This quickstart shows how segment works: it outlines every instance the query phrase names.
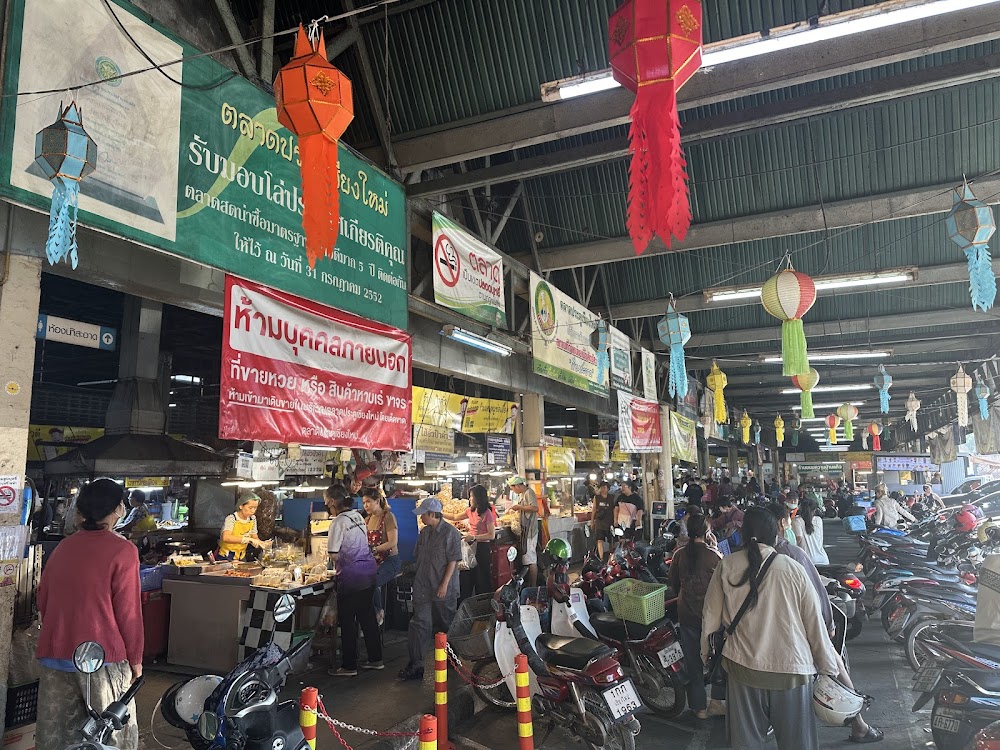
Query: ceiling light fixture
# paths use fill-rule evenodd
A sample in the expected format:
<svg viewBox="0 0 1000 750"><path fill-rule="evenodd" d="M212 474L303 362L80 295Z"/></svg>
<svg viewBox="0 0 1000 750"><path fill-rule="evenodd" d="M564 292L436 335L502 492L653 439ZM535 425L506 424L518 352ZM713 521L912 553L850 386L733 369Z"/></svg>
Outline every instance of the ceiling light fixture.
<svg viewBox="0 0 1000 750"><path fill-rule="evenodd" d="M302 451L325 452L337 450L335 447L314 445L300 445L299 448Z"/></svg>
<svg viewBox="0 0 1000 750"><path fill-rule="evenodd" d="M500 343L453 325L447 325L442 328L441 334L466 345L489 353L496 354L503 357L510 357L513 351L511 347L504 344Z"/></svg>
<svg viewBox="0 0 1000 750"><path fill-rule="evenodd" d="M552 430L557 430L574 429L576 425L567 424L565 425L546 425L543 429Z"/></svg>
<svg viewBox="0 0 1000 750"><path fill-rule="evenodd" d="M817 386L810 390L813 393L824 392L853 391L870 390L874 386L871 384L847 384L843 385L837 385ZM801 389L795 388L786 388L781 391L782 394L799 394Z"/></svg>
<svg viewBox="0 0 1000 750"><path fill-rule="evenodd" d="M824 409L831 408L835 409L842 405L843 401L838 403L817 403L813 405L814 409ZM863 406L865 402L861 401L851 401L850 404L854 406ZM802 408L800 405L793 405L791 409L798 411Z"/></svg>
<svg viewBox="0 0 1000 750"><path fill-rule="evenodd" d="M840 289L902 283L916 279L919 270L915 267L878 271L813 277L817 292ZM740 285L742 286L719 287L704 290L703 294L706 301L710 303L726 302L747 299L759 298L763 285Z"/></svg>
<svg viewBox="0 0 1000 750"><path fill-rule="evenodd" d="M809 351L808 356L810 362L847 360L856 359L867 359L886 358L892 356L894 350L888 349L882 350L860 350L822 351ZM781 355L762 355L759 360L762 363L774 364L783 362Z"/></svg>

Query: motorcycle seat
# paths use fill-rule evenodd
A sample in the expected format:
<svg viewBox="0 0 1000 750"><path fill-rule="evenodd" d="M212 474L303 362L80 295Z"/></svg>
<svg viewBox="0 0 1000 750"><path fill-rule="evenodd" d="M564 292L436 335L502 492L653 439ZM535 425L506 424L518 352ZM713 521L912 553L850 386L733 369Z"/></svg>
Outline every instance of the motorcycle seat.
<svg viewBox="0 0 1000 750"><path fill-rule="evenodd" d="M909 583L904 581L902 585L919 591L931 595L937 592L947 595L957 593L975 595L978 593L978 586L970 586L960 582L917 582Z"/></svg>
<svg viewBox="0 0 1000 750"><path fill-rule="evenodd" d="M614 654L614 650L605 644L591 639L579 637L566 637L543 633L536 640L535 644L538 654L543 661L559 667L576 670L583 670L590 664L599 659L609 657Z"/></svg>
<svg viewBox="0 0 1000 750"><path fill-rule="evenodd" d="M591 624L599 636L620 642L645 640L653 629L663 626L669 622L668 618L664 618L649 625L642 625L637 623L625 621L610 613L591 614Z"/></svg>
<svg viewBox="0 0 1000 750"><path fill-rule="evenodd" d="M963 642L964 647L972 654L995 662L1000 662L1000 645L971 642ZM996 677L996 681L1000 684L1000 677Z"/></svg>

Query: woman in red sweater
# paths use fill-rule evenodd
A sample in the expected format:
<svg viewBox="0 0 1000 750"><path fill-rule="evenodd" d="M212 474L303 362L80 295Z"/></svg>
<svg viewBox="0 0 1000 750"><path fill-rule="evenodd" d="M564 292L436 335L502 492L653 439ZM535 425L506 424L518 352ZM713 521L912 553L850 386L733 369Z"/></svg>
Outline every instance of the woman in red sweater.
<svg viewBox="0 0 1000 750"><path fill-rule="evenodd" d="M36 750L61 750L81 739L80 730L87 717L84 695L86 676L75 672L72 660L74 650L81 642L96 641L104 648L107 665L91 677L91 703L99 712L120 696L142 672L143 635L138 552L135 545L111 531L125 512L123 488L111 479L99 479L80 489L77 505L79 531L63 540L51 554L41 577L37 598L42 625L36 654L42 666L39 689L39 705L46 708L37 715ZM114 734L110 742L123 750L135 750L139 746L134 701L130 706L130 723L121 731Z"/></svg>

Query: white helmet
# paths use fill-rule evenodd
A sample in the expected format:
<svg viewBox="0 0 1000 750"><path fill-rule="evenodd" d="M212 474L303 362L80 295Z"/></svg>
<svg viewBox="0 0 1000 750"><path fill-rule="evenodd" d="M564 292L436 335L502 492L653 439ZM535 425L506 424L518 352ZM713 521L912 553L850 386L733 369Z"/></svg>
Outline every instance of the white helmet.
<svg viewBox="0 0 1000 750"><path fill-rule="evenodd" d="M829 726L844 726L860 713L869 704L870 699L858 693L832 677L825 675L821 675L814 681L813 692L813 706L816 714L820 721Z"/></svg>
<svg viewBox="0 0 1000 750"><path fill-rule="evenodd" d="M205 675L190 680L182 685L174 695L174 708L178 717L189 724L196 725L204 709L205 702L218 685L222 683L222 678L215 675Z"/></svg>

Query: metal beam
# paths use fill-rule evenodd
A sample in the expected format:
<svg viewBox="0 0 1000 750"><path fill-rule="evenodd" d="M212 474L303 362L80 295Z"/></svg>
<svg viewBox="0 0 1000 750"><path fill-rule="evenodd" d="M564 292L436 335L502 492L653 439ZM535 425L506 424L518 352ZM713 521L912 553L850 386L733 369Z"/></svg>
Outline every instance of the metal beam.
<svg viewBox="0 0 1000 750"><path fill-rule="evenodd" d="M787 124L794 121L921 94L939 89L988 79L1000 75L1000 54L920 70L894 77L863 82L847 88L794 98L747 110L739 110L722 115L686 123L682 130L682 143L686 145L745 131ZM428 196L528 178L624 158L628 155L628 137L620 137L544 154L537 157L515 161L473 171L461 176L450 176L418 183L407 188L408 195Z"/></svg>
<svg viewBox="0 0 1000 750"><path fill-rule="evenodd" d="M360 31L356 28L351 28L342 32L327 43L327 58L331 63L340 55L347 51L360 37Z"/></svg>
<svg viewBox="0 0 1000 750"><path fill-rule="evenodd" d="M869 332L954 325L961 326L994 322L1000 318L1000 314L977 312L970 309L952 310L948 309L893 315L871 318L864 317L851 319L808 323L804 325L805 334L810 341L818 337L855 335ZM767 328L751 329L738 329L693 335L685 348L695 354L697 349L704 347L776 341L781 341L781 326L776 325Z"/></svg>
<svg viewBox="0 0 1000 750"><path fill-rule="evenodd" d="M821 363L814 363L821 376L819 385L850 383L872 383L873 378L879 373L878 366L843 367L843 363ZM736 374L727 376L728 383L727 390L731 387L738 389L751 387L772 388L776 387L785 388L790 386L789 378L783 375L779 366L773 373ZM933 365L919 364L886 365L887 372L893 377L894 381L903 382L909 377L925 375L929 372L938 370L954 372L957 367L955 363ZM871 390L865 398L876 394L876 390ZM823 394L817 393L814 398L818 401Z"/></svg>
<svg viewBox="0 0 1000 750"><path fill-rule="evenodd" d="M274 48L275 0L261 0L260 7L261 29L261 37L258 68L260 77L264 82L271 83L273 79Z"/></svg>
<svg viewBox="0 0 1000 750"><path fill-rule="evenodd" d="M919 267L917 275L913 280L881 287L877 285L839 289L818 290L818 296L857 294L884 289L893 290L956 283L964 283L968 281L968 266L964 263ZM683 297L675 301L678 312L686 313L746 306L758 306L760 302L759 298L749 298L708 302L702 294ZM612 320L652 317L664 314L667 302L666 297L659 299L612 306ZM993 262L995 273L1000 273L1000 257Z"/></svg>
<svg viewBox="0 0 1000 750"><path fill-rule="evenodd" d="M1000 36L1000 20L994 7L987 5L937 16L933 21L919 20L773 52L759 59L743 60L699 71L680 91L678 105L683 110L809 82L988 41ZM452 123L443 127L412 133L398 139L395 144L399 163L405 171L444 165L615 126L627 122L634 95L621 88L563 101L529 105L492 114L473 122ZM731 39L718 46L731 46ZM717 45L706 45L708 51Z"/></svg>
<svg viewBox="0 0 1000 750"><path fill-rule="evenodd" d="M237 45L233 50L237 66L241 74L248 79L252 80L259 79L259 75L251 54L247 46L228 0L214 0L213 4L227 34L232 44Z"/></svg>
<svg viewBox="0 0 1000 750"><path fill-rule="evenodd" d="M674 243L670 250L655 237L641 257L712 247L797 234L839 229L879 222L948 212L952 206L951 192L956 183L951 182L915 190L882 194L819 205L811 205L769 213L693 225L683 241ZM541 268L550 271L638 258L629 237L623 237L554 248L540 252ZM975 181L976 190L987 202L1000 203L1000 178L994 176Z"/></svg>

